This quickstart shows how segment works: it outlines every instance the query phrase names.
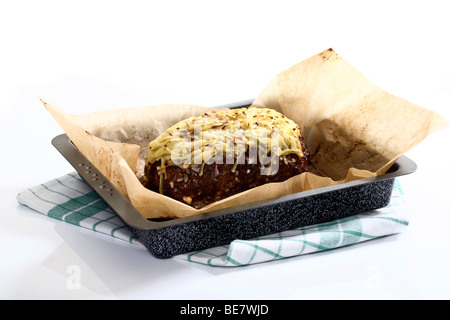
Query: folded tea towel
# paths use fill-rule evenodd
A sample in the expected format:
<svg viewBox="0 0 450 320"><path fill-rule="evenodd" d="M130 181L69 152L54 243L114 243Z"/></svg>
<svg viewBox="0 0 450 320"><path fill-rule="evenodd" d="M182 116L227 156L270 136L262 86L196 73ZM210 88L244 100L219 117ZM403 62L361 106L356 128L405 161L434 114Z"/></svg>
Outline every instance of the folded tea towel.
<svg viewBox="0 0 450 320"><path fill-rule="evenodd" d="M182 259L212 266L241 266L274 260L332 249L376 238L401 232L407 227L409 220L409 214L399 182L395 180L391 202L387 207L326 223L309 226L248 240L235 240L229 245L216 247L175 256L174 258ZM19 203L49 217L57 219L110 236L129 242L137 246L144 246L133 235L117 215L77 173L73 172L21 192L16 196Z"/></svg>

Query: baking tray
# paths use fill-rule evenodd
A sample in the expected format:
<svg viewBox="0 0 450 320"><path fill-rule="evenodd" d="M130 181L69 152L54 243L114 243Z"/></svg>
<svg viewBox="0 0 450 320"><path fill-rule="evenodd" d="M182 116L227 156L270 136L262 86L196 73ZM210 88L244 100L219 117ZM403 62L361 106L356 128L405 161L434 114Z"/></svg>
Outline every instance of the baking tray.
<svg viewBox="0 0 450 320"><path fill-rule="evenodd" d="M64 133L53 138L52 143L82 177L117 214L136 237L156 258L167 258L180 254L227 244L236 239L249 239L278 232L315 224L331 221L387 206L390 201L394 182L397 177L413 173L417 168L415 163L405 156L401 156L386 174L283 196L218 210L179 219L146 219L105 177L76 147ZM221 107L236 108L249 106L253 100L218 106Z"/></svg>

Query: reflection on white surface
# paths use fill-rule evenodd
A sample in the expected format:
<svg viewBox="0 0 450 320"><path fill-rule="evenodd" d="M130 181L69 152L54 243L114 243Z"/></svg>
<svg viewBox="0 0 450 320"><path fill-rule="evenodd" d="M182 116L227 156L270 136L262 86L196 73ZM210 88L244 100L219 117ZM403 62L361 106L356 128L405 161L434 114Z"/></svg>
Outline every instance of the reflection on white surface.
<svg viewBox="0 0 450 320"><path fill-rule="evenodd" d="M108 298L116 298L110 290L96 274L74 250L69 246L67 242L63 242L43 263L43 265L58 273L62 276L66 278L66 286L67 290L75 290L88 289L92 291Z"/></svg>
<svg viewBox="0 0 450 320"><path fill-rule="evenodd" d="M77 272L77 266L79 270L79 279L82 286L107 297L116 297L115 292L119 293L123 291L131 290L144 284L154 281L155 273L159 270L154 268L156 259L152 257L148 251L140 247L87 230L58 222L55 226L55 230L65 242L45 260L44 265L61 274L69 281L74 276L73 271ZM170 274L170 268L166 268L167 274ZM68 268L72 268L72 273L68 272Z"/></svg>

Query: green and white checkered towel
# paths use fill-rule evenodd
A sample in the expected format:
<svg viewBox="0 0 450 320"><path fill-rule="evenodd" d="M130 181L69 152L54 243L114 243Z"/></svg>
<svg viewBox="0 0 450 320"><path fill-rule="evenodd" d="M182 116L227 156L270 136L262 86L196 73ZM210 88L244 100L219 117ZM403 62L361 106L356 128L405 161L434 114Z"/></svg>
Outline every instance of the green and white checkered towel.
<svg viewBox="0 0 450 320"><path fill-rule="evenodd" d="M282 232L249 240L235 240L231 244L179 255L175 257L193 262L214 266L241 266L332 249L384 236L401 232L405 229L409 221L409 214L400 185L396 179L390 205L384 208L327 223L310 226ZM108 205L74 172L20 192L16 197L19 203L47 216L57 219L135 244L137 246L143 246L126 227L122 221Z"/></svg>

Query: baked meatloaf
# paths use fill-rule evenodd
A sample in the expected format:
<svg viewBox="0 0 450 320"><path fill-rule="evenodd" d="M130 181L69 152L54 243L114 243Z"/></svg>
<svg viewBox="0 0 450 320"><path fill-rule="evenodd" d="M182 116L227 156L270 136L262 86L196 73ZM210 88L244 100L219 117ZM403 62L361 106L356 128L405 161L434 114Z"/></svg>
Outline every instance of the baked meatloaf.
<svg viewBox="0 0 450 320"><path fill-rule="evenodd" d="M248 107L244 108L209 112L197 117L192 117L175 124L150 143L142 182L146 188L182 202L195 208L201 208L207 205L243 191L271 182L281 182L309 170L308 153L305 147L302 135L298 125L277 111L267 108Z"/></svg>

